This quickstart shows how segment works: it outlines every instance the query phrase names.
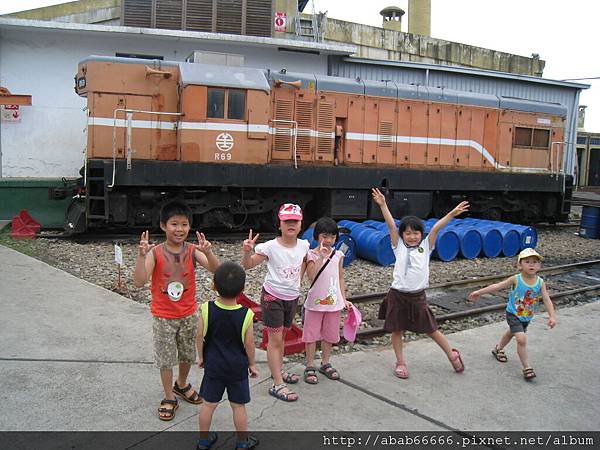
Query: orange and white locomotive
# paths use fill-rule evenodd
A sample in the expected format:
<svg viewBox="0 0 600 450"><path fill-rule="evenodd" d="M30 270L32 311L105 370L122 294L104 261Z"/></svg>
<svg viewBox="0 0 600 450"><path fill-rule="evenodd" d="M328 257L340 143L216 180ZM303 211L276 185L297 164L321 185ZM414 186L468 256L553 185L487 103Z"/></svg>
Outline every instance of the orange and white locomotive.
<svg viewBox="0 0 600 450"><path fill-rule="evenodd" d="M76 93L87 97L88 127L85 171L80 195L68 211L67 228L73 232L106 227L157 227L157 211L165 200L179 198L191 206L196 227L257 228L272 224L277 206L286 201L302 204L309 220L325 214L338 218L364 219L378 216L378 209L371 205L369 191L376 186L386 190L393 215L439 215L459 197L468 198L473 213L492 218L528 222L564 220L569 212L571 179L563 169L566 109L560 105L470 92L384 82L228 66L93 56L81 61L76 78Z"/></svg>

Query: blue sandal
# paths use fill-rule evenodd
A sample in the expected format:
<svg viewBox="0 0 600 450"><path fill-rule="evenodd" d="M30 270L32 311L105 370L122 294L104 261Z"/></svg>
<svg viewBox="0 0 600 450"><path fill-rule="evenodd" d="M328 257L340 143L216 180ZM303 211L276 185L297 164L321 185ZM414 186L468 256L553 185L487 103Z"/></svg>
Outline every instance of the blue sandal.
<svg viewBox="0 0 600 450"><path fill-rule="evenodd" d="M252 436L248 436L246 440L244 441L239 441L236 443L235 450L242 449L253 449L259 444L259 440L256 438Z"/></svg>
<svg viewBox="0 0 600 450"><path fill-rule="evenodd" d="M209 432L208 434L208 438L204 439L198 439L196 449L199 450L209 450L214 444L217 440L218 436L216 432Z"/></svg>

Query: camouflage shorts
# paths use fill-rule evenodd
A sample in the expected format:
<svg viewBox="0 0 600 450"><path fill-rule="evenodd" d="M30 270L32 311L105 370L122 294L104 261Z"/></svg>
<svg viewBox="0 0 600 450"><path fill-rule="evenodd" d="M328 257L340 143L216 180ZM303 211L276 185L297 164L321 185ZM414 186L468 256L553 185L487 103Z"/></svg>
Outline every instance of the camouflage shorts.
<svg viewBox="0 0 600 450"><path fill-rule="evenodd" d="M154 358L156 366L161 369L169 369L180 363L187 363L194 364L196 357L196 339L198 319L197 312L183 318L177 319L172 319L153 317L153 332Z"/></svg>

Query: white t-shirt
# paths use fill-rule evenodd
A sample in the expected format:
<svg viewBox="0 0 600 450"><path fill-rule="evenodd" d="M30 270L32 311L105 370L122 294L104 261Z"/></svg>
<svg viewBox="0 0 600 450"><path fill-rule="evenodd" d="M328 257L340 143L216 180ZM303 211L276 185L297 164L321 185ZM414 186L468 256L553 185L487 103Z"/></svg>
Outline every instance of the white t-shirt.
<svg viewBox="0 0 600 450"><path fill-rule="evenodd" d="M429 262L431 253L434 249L429 247L429 239L425 238L416 248L407 248L400 236L397 247L392 247L396 260L393 273L393 279L392 288L402 292L416 292L424 289L428 286L429 276Z"/></svg>
<svg viewBox="0 0 600 450"><path fill-rule="evenodd" d="M255 252L268 258L267 265L268 270L265 279L263 287L270 294L283 300L293 300L299 297L300 293L300 273L302 264L310 245L308 241L298 238L295 247L286 247L279 243L278 238L256 245Z"/></svg>

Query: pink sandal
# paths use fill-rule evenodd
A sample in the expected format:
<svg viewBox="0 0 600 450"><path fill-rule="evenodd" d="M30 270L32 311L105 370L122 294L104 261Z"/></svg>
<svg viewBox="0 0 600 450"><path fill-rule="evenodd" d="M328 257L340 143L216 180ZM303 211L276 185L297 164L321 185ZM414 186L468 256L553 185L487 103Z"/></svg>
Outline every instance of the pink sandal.
<svg viewBox="0 0 600 450"><path fill-rule="evenodd" d="M399 378L404 379L408 379L409 375L407 367L405 363L396 363L396 365L394 371L394 375Z"/></svg>
<svg viewBox="0 0 600 450"><path fill-rule="evenodd" d="M465 368L465 366L462 360L460 352L456 349L453 348L452 351L456 356L450 360L455 372L460 373L464 372ZM458 366L457 368L455 364L457 362L461 363L460 364L459 368Z"/></svg>

